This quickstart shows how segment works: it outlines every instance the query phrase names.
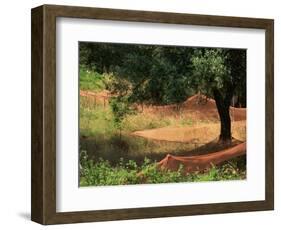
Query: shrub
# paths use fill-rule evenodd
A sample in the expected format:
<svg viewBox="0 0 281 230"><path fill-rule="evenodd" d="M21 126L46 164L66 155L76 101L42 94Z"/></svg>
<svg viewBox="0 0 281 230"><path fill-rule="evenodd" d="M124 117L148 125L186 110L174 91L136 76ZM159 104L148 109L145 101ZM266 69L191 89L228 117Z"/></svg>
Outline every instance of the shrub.
<svg viewBox="0 0 281 230"><path fill-rule="evenodd" d="M93 70L86 69L85 67L81 66L80 65L79 75L80 89L83 90L87 90L98 91L102 90L106 88L105 83L105 79L103 75L98 73Z"/></svg>

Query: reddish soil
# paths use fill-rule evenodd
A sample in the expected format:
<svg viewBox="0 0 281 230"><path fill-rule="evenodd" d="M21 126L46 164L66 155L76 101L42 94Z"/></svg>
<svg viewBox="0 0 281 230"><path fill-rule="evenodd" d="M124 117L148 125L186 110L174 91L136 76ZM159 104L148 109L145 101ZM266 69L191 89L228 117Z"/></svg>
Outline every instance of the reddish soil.
<svg viewBox="0 0 281 230"><path fill-rule="evenodd" d="M138 131L133 132L132 135L140 136L145 138L162 141L184 142L185 143L196 143L201 144L208 143L215 139L219 136L220 128L220 123L219 122L215 123L203 124L198 124L190 126L177 127L169 126L161 128L150 129L146 130ZM232 134L235 139L243 141L246 139L242 134L246 133L246 121L239 121L237 122L232 122Z"/></svg>
<svg viewBox="0 0 281 230"><path fill-rule="evenodd" d="M110 96L110 95L109 91L105 90L101 91L102 92L98 92L86 91L80 90L80 95L81 97L85 97L87 101L95 106L99 104L100 105L104 105L105 107L108 103Z"/></svg>
<svg viewBox="0 0 281 230"><path fill-rule="evenodd" d="M109 91L105 90L101 91L102 92L98 92L86 91L80 90L80 96L84 97L88 97L92 98L90 97L97 98L95 97L104 98L108 99L110 96L110 95Z"/></svg>
<svg viewBox="0 0 281 230"><path fill-rule="evenodd" d="M175 104L160 106L149 106L145 105L143 106L139 105L135 106L142 112L151 114L155 115L172 116L177 117L179 114L179 112L185 116L194 120L204 120L219 121L219 116L217 110L215 101L202 95L197 94L190 97L183 103L179 105ZM80 90L80 96L89 98L97 102L107 103L111 95L109 91L105 90L100 92L96 92L86 91ZM230 114L232 121L241 121L246 120L246 108L242 108L230 107Z"/></svg>
<svg viewBox="0 0 281 230"><path fill-rule="evenodd" d="M183 103L179 105L174 104L170 105L158 106L143 106L142 109L140 105L138 108L144 112L148 113L157 114L162 114L166 116L176 116L180 113L185 115L195 120L206 120L219 121L219 116L217 110L215 101L202 95L197 94L190 97ZM232 121L239 121L246 120L246 108L242 108L230 107L230 114Z"/></svg>
<svg viewBox="0 0 281 230"><path fill-rule="evenodd" d="M241 156L246 154L246 142L243 143L235 146L218 152L203 155L199 156L188 156L190 157L175 156L168 154L164 159L157 163L157 164L160 169L167 170L175 171L179 169L180 165L183 165L184 172L187 173L198 171L202 171L206 169L209 169L212 165L216 165L236 157Z"/></svg>

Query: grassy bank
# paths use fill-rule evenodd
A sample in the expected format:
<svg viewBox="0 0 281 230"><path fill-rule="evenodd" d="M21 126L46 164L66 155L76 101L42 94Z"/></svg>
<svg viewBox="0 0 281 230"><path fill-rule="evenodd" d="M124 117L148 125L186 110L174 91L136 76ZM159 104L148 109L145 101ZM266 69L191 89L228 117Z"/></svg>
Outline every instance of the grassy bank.
<svg viewBox="0 0 281 230"><path fill-rule="evenodd" d="M161 183L190 182L217 181L224 180L240 180L246 178L246 167L245 157L240 157L225 163L217 167L213 167L209 170L205 172L197 172L189 174L184 174L181 166L178 171L164 171L158 169L156 163L145 157L143 164L139 165L133 160L125 162L121 157L117 165L113 166L109 162L102 159L92 160L94 159L87 159L87 155L86 152L81 152L80 171L80 186L93 186L116 185L142 184Z"/></svg>

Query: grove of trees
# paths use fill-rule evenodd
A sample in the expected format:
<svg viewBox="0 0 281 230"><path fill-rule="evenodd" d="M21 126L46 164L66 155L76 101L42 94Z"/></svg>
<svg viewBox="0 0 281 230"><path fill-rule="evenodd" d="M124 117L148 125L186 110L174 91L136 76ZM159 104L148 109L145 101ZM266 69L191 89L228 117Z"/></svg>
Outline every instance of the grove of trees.
<svg viewBox="0 0 281 230"><path fill-rule="evenodd" d="M113 104L117 112L124 116L125 103L131 104L135 103L151 105L181 104L190 96L197 93L203 94L215 100L218 112L220 118L221 128L219 140L222 142L227 142L231 141L231 122L229 110L233 96L237 96L241 105L246 107L246 50L240 49L212 48L204 48L171 46L99 43L90 43L82 42L79 45L80 59L80 67L91 69L99 73L107 73L113 76L110 89L114 95L117 95ZM118 111L117 101L122 101L122 109Z"/></svg>

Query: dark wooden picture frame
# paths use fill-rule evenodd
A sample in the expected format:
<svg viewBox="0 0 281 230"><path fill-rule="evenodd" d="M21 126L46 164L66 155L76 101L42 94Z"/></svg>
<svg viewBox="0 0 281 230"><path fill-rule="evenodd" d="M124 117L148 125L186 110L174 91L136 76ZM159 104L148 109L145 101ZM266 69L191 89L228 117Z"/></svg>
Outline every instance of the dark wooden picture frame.
<svg viewBox="0 0 281 230"><path fill-rule="evenodd" d="M190 215L223 213L267 210L274 210L274 204L274 84L274 21L270 19L263 19L217 16L171 13L136 11L109 9L81 7L48 5L45 5L32 9L32 123L32 160L31 215L31 220L43 224L56 224L82 222L148 218ZM266 147L265 158L265 201L257 201L225 203L188 205L106 210L96 211L62 212L56 212L56 21L56 17L64 17L126 21L139 22L180 24L227 27L265 29L265 68L265 81L266 97L265 101L266 115L266 126L265 143Z"/></svg>

